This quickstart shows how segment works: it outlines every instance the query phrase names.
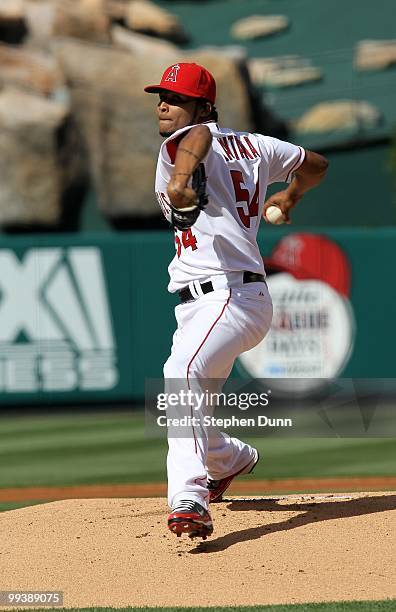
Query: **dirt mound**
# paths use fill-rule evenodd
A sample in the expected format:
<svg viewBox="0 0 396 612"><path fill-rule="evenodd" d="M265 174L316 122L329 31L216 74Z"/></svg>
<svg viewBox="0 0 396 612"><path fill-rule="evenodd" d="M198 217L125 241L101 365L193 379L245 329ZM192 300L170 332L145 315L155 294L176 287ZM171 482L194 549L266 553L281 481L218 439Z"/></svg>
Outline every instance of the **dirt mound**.
<svg viewBox="0 0 396 612"><path fill-rule="evenodd" d="M215 528L213 536L205 542L184 537L178 539L166 529L167 506L164 499L98 499L61 501L0 513L0 532L2 536L0 559L2 574L0 590L63 590L65 607L116 606L192 606L245 605L339 600L396 598L396 548L393 541L396 528L396 492L383 493L330 494L251 498L233 498L211 507Z"/></svg>

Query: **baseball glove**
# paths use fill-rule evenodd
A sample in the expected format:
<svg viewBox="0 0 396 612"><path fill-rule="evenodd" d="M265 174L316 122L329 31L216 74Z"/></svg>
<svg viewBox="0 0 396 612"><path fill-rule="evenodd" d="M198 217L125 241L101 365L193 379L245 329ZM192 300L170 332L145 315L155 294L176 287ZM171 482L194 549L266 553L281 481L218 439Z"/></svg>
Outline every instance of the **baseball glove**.
<svg viewBox="0 0 396 612"><path fill-rule="evenodd" d="M200 163L192 175L192 182L191 186L196 194L196 202L190 206L185 208L176 208L172 207L172 211L171 222L173 226L182 231L189 229L196 221L201 211L205 208L208 203L208 198L206 191L207 178L205 174L205 168L203 163Z"/></svg>

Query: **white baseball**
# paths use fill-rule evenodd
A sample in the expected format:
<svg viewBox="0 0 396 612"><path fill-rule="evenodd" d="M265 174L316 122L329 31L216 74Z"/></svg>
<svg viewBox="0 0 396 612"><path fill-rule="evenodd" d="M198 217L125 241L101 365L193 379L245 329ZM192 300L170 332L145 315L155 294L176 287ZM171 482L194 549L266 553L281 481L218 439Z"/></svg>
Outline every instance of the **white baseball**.
<svg viewBox="0 0 396 612"><path fill-rule="evenodd" d="M282 224L285 222L285 218L281 210L278 206L272 205L266 211L265 216L268 221L272 224Z"/></svg>

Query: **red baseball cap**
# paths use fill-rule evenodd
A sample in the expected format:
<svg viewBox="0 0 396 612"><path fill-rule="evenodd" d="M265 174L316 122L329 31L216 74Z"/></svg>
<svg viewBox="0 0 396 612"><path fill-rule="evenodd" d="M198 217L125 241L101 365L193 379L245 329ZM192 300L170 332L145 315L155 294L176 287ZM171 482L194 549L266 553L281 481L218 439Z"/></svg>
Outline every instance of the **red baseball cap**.
<svg viewBox="0 0 396 612"><path fill-rule="evenodd" d="M351 272L349 263L346 256L339 246L327 237L306 233L294 233L286 236L277 244L269 258L264 258L265 266L269 269L288 272L298 279L313 279L320 280L328 284L345 297L349 297L351 280Z"/></svg>
<svg viewBox="0 0 396 612"><path fill-rule="evenodd" d="M210 72L200 65L193 63L177 63L167 68L162 75L161 84L147 86L143 89L149 93L157 93L164 90L170 91L194 98L201 98L207 100L213 104L215 103L216 93L216 83Z"/></svg>

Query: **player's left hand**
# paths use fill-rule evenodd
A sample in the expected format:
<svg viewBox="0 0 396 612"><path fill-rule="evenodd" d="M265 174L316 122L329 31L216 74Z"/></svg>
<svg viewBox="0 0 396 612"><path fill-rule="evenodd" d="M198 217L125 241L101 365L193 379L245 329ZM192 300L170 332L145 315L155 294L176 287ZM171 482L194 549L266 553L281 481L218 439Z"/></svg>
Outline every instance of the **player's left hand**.
<svg viewBox="0 0 396 612"><path fill-rule="evenodd" d="M291 224L290 215L290 211L296 204L300 198L292 197L288 190L284 190L274 194L268 198L264 205L263 212L263 216L266 223L269 223L265 215L267 209L271 206L276 206L280 208L283 214L285 219L285 223Z"/></svg>
<svg viewBox="0 0 396 612"><path fill-rule="evenodd" d="M172 205L176 208L181 208L190 207L198 204L198 200L197 193L192 189L186 185L185 181L181 180L176 176L171 178L168 185L167 192L169 198Z"/></svg>

